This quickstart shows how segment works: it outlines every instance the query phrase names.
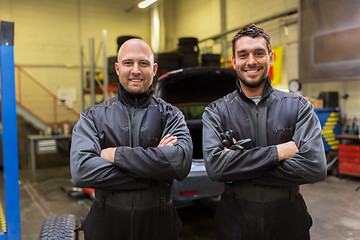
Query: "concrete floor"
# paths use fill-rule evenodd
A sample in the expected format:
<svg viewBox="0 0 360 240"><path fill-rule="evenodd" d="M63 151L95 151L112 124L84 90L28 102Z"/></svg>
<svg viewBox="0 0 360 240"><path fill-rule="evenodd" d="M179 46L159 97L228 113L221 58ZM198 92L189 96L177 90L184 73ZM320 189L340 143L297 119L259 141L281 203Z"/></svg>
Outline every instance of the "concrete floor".
<svg viewBox="0 0 360 240"><path fill-rule="evenodd" d="M360 184L360 178L351 177L345 176L341 178L330 176L323 182L302 186L301 192L302 192L308 207L309 211L313 218L313 226L311 230L311 235L313 240L353 240L360 239L360 190L356 191ZM20 195L21 231L22 239L27 240L32 240L39 239L39 235L43 221L46 217L61 214L73 214L79 217L85 217L88 210L88 199L75 198L70 196L62 190L62 186L71 186L71 180L68 166L63 167L51 168L42 168L35 171L27 170L20 170ZM215 239L213 217L217 202L217 199L210 199L191 206L179 208L178 210L184 224L183 230L181 236L181 240L185 240L204 239L208 240ZM3 190L0 192L3 196Z"/></svg>

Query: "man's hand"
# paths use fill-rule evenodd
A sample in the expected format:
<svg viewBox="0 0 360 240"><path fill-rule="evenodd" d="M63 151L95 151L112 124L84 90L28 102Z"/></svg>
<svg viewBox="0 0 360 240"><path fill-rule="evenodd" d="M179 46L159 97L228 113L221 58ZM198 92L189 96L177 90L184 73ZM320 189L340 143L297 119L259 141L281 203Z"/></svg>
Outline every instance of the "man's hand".
<svg viewBox="0 0 360 240"><path fill-rule="evenodd" d="M232 145L230 149L232 150L241 151L244 149L243 145L251 142L251 139L249 138L245 138L247 139L242 139L238 141L237 141L234 139L233 138L234 144L235 145Z"/></svg>
<svg viewBox="0 0 360 240"><path fill-rule="evenodd" d="M177 137L175 136L171 136L168 134L164 136L161 140L158 145L158 147L169 146L173 146L174 143L177 142Z"/></svg>
<svg viewBox="0 0 360 240"><path fill-rule="evenodd" d="M291 157L296 153L299 151L294 141L290 141L285 143L277 145L277 148L279 161L281 161Z"/></svg>
<svg viewBox="0 0 360 240"><path fill-rule="evenodd" d="M108 148L101 150L100 157L101 157L113 163L114 163L115 152L116 148L115 147L112 147Z"/></svg>

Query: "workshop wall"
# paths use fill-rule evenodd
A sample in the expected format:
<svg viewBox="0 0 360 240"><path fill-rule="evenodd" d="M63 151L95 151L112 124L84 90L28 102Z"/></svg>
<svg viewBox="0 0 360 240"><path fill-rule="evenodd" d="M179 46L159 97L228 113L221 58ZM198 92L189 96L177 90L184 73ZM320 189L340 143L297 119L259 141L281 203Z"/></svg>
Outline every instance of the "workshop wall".
<svg viewBox="0 0 360 240"><path fill-rule="evenodd" d="M107 56L113 56L117 55L117 37L123 35L136 35L150 42L150 22L149 11L143 11L136 8L128 13L124 11L135 4L132 0L124 1L108 0L104 1L90 0L76 0L56 1L38 0L34 1L20 0L15 1L5 0L0 0L0 19L15 22L15 46L14 51L15 63L22 67L37 80L55 94L58 87L75 87L77 91L77 101L74 106L75 110L80 111L80 72L79 68L80 62L80 45L83 45L84 53L84 65L89 66L89 38L94 37L95 43L95 54L96 66L103 67L103 55L101 45L103 28L107 30Z"/></svg>
<svg viewBox="0 0 360 240"><path fill-rule="evenodd" d="M95 37L96 66L102 66L102 53L100 47L102 29L107 29L108 34L107 43L108 56L116 55L116 37L120 35L137 35L150 42L150 17L149 10L134 9L128 12L124 12L135 2L131 0L114 0L98 1L94 0L60 1L55 2L43 0L30 1L22 0L13 1L9 0L0 0L0 19L15 22L15 63L21 66L55 94L57 87L75 87L78 92L78 100L73 108L80 110L80 95L79 46L83 44L85 55L85 64L88 64L88 42L90 37ZM201 41L221 33L220 10L220 0L161 0L160 4L165 28L165 46L161 49L170 50L176 49L177 39L181 37L198 37L200 53L222 53L221 40ZM226 30L235 30L227 35L227 54L231 57L231 38L241 27L250 22L257 22L298 8L298 0L276 0L272 1L262 0L249 1L243 0L232 1L226 0ZM288 80L298 79L298 27L297 14L285 18L269 20L260 24L269 32L273 40L273 48L280 45L284 46L282 81L276 88L287 88ZM340 101L340 106L349 118L360 117L359 103L360 99L360 86L359 81L350 81L346 82L303 83L302 95L311 97L317 97L321 91L339 91ZM349 93L349 98L345 101L340 97Z"/></svg>
<svg viewBox="0 0 360 240"><path fill-rule="evenodd" d="M221 33L220 16L220 0L189 0L177 1L171 0L176 7L173 16L175 23L171 33L177 37L193 36L198 38L201 43L199 43L200 53L206 53L208 52L220 54L222 49L220 40L209 40L202 42L201 41ZM298 33L299 29L297 17L298 13L291 16L270 20L261 23L259 26L263 27L271 35L274 47L282 45L283 49L282 82L274 87L280 89L287 89L289 80L298 79L299 75L298 48ZM298 0L275 0L271 1L263 0L250 1L244 0L238 0L236 1L226 1L226 27L227 31L236 29L238 30L249 22L259 22L277 15L297 9L298 5ZM339 105L343 115L346 113L346 118L351 119L355 117L360 118L360 85L359 80L353 81L348 81L313 83L307 83L302 86L302 95L310 97L318 97L320 92L329 91L339 91ZM231 57L231 39L237 31L227 34L227 55ZM347 100L341 98L346 94L350 95Z"/></svg>
<svg viewBox="0 0 360 240"><path fill-rule="evenodd" d="M197 37L199 41L200 54L205 53L209 53L222 54L222 39L208 39L221 34L221 27L220 0L187 0L179 1L169 0L174 7L175 11L172 17L175 18L175 24L172 24L172 34L178 38L183 37ZM226 31L232 31L226 36L227 42L227 51L228 61L232 54L231 45L231 38L245 25L251 22L259 22L273 17L283 13L297 10L298 0L293 0L289 1L283 0L268 1L264 0L251 1L241 0L236 1L226 1ZM282 82L275 87L286 89L289 80L298 78L297 66L298 62L297 58L298 52L298 42L297 13L285 18L277 18L258 24L265 29L272 36L273 48L280 45L284 46L283 69L287 69L287 66L296 66L289 68L289 71L282 71ZM176 41L172 40L169 44L169 48L176 48ZM210 40L203 41L205 38Z"/></svg>

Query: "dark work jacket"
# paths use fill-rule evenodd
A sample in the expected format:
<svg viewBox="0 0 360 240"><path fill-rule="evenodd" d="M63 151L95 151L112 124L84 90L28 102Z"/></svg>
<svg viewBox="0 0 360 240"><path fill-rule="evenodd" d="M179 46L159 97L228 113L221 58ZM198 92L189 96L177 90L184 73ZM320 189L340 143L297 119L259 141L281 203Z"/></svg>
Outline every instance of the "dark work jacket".
<svg viewBox="0 0 360 240"><path fill-rule="evenodd" d="M171 203L171 189L173 179L184 179L190 171L192 155L192 141L182 113L175 107L160 99L152 97L152 90L140 95L131 95L119 84L118 96L97 105L88 108L81 115L73 130L70 158L72 179L75 185L79 187L95 188L96 200L112 207L127 210L118 218L126 218L135 214L137 210L146 209L159 209L162 205ZM114 163L100 157L101 150L110 147L116 147ZM176 136L178 140L173 146L156 147L166 134ZM140 230L131 225L130 229ZM145 220L150 217L143 216Z"/></svg>
<svg viewBox="0 0 360 240"><path fill-rule="evenodd" d="M286 195L289 188L298 191L298 185L320 181L326 177L326 162L321 133L321 126L311 104L301 96L273 89L270 84L270 78L268 78L260 101L257 105L243 93L237 80L237 90L210 104L206 109L203 115L203 141L205 165L211 179L228 183L237 196L243 199L256 201L261 200L270 201ZM238 140L250 138L252 142L245 145L244 151L225 151L219 135L231 129L234 131L234 138ZM293 140L300 151L292 157L279 163L276 145Z"/></svg>

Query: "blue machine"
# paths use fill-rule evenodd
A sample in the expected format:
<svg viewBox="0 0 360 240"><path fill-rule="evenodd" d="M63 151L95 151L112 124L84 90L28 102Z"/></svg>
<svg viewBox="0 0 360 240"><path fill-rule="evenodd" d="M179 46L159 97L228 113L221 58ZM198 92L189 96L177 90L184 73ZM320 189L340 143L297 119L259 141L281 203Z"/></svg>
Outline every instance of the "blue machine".
<svg viewBox="0 0 360 240"><path fill-rule="evenodd" d="M5 229L2 227L0 234L0 240L4 239L15 240L20 240L21 236L20 231L20 203L19 188L18 153L17 130L16 104L15 95L14 50L14 23L12 22L0 21L0 62L1 98L1 110L3 150L4 187L5 203Z"/></svg>
<svg viewBox="0 0 360 240"><path fill-rule="evenodd" d="M325 151L337 151L339 143L339 139L338 141L335 136L341 134L341 123L340 118L341 120L340 112L339 108L322 108L320 109L315 109L315 113L316 113L320 121L322 129L322 137L324 145Z"/></svg>

